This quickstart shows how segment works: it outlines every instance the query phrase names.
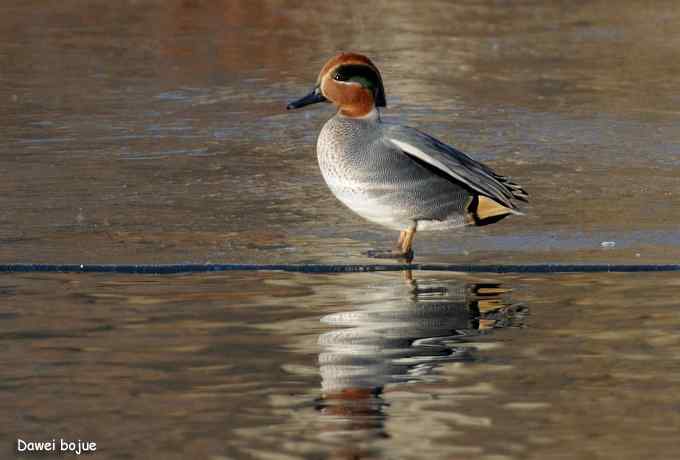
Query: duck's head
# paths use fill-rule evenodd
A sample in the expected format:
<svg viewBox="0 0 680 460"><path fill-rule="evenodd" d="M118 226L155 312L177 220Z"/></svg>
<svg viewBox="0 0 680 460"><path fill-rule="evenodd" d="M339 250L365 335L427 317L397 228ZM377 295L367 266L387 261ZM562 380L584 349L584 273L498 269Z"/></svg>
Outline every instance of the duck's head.
<svg viewBox="0 0 680 460"><path fill-rule="evenodd" d="M353 53L340 53L328 61L322 68L313 91L302 98L288 104L287 109L295 109L319 102L331 102L337 105L341 114L350 117L364 117L373 111L375 107L386 107L385 93L380 73L375 65L364 55Z"/></svg>

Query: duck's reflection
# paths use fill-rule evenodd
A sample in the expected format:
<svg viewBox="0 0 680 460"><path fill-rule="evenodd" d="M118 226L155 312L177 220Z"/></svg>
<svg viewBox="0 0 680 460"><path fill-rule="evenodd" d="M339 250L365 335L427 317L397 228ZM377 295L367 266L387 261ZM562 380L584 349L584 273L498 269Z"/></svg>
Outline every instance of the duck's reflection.
<svg viewBox="0 0 680 460"><path fill-rule="evenodd" d="M317 402L317 409L328 416L326 430L365 437L389 437L384 427L388 402L383 396L385 385L437 380L436 369L444 363L455 361L474 361L476 355L474 349L465 343L471 335L483 334L495 328L521 324L527 308L510 300L510 288L497 284L466 284L459 281L425 280L409 280L405 283L398 279L390 284L375 286L361 293L362 298L353 299L354 310L324 316L321 321L337 328L320 336L319 341L323 351L318 356L322 381L322 395Z"/></svg>

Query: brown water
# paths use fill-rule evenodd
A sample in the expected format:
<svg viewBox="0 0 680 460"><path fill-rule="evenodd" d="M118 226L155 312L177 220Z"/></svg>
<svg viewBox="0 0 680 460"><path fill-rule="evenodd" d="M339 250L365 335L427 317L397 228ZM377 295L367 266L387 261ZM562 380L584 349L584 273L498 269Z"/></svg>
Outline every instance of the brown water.
<svg viewBox="0 0 680 460"><path fill-rule="evenodd" d="M269 459L312 458L463 458L482 459L605 458L609 459L676 458L680 447L680 282L675 274L631 277L627 275L473 278L458 274L431 273L406 283L399 273L331 275L236 273L227 275L160 277L22 275L2 278L2 361L4 365L0 418L6 452L15 439L81 439L97 441L98 458L246 458Z"/></svg>
<svg viewBox="0 0 680 460"><path fill-rule="evenodd" d="M415 261L459 263L677 263L680 258L680 109L680 10L675 2L598 1L332 2L154 0L34 2L4 1L0 13L0 262L93 263L365 263L364 250L387 247L396 236L353 215L335 200L319 175L314 149L316 134L333 111L328 105L286 114L285 103L308 92L323 62L340 49L368 53L382 70L388 97L387 118L425 129L524 184L532 199L528 215L483 228L417 235ZM450 273L415 273L416 284L403 281L400 274L294 275L262 272L203 276L3 275L0 279L2 357L0 443L10 457L16 439L84 438L99 443L97 458L562 458L677 458L680 454L680 327L678 275L588 275L476 278Z"/></svg>

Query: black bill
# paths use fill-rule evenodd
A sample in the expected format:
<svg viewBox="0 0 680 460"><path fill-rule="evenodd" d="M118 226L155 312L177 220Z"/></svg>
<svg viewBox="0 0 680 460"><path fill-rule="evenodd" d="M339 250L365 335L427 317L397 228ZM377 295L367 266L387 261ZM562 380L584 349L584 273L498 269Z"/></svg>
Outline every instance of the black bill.
<svg viewBox="0 0 680 460"><path fill-rule="evenodd" d="M321 102L327 102L327 99L322 95L319 87L316 87L312 92L305 96L295 101L291 102L286 106L287 110L296 109L309 105Z"/></svg>

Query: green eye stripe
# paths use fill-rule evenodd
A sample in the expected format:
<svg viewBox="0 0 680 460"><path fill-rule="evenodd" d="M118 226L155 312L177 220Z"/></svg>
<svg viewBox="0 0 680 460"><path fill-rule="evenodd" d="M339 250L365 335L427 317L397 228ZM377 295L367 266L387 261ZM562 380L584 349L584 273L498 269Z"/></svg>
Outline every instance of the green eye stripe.
<svg viewBox="0 0 680 460"><path fill-rule="evenodd" d="M342 65L334 72L333 79L340 81L354 81L359 83L364 87L372 89L380 86L380 79L377 73L369 67L364 65L350 65Z"/></svg>

